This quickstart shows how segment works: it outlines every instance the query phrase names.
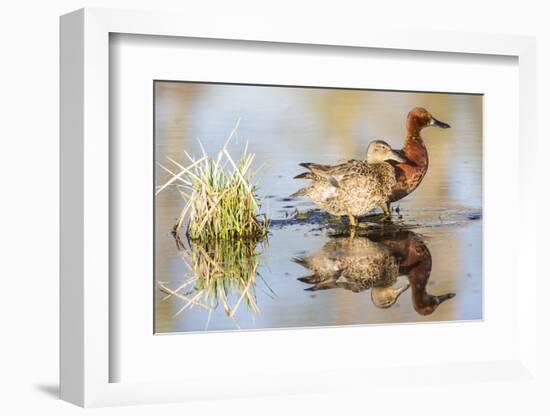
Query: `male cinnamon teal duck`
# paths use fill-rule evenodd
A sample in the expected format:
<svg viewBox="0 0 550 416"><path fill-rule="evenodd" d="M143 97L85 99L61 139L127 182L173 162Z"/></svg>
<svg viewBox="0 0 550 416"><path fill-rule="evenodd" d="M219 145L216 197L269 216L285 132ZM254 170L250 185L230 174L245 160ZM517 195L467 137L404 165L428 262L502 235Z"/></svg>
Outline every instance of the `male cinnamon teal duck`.
<svg viewBox="0 0 550 416"><path fill-rule="evenodd" d="M394 167L386 161L390 160L406 164L406 159L390 147L385 141L375 140L369 144L367 149L366 160L350 160L344 163L336 165L323 165L312 163L301 163L300 165L310 170L295 177L297 179L308 179L312 181L309 185L293 194L292 197L303 196L308 197L323 209L333 215L348 215L351 227L357 224L356 217L366 214L378 207L383 209L388 216L387 204L397 184Z"/></svg>
<svg viewBox="0 0 550 416"><path fill-rule="evenodd" d="M411 231L400 230L396 232L382 231L378 233L372 233L368 235L370 239L386 247L392 255L399 259L399 269L398 274L407 276L411 289L412 300L413 306L416 312L421 315L431 315L442 303L455 297L455 293L452 292L439 295L433 295L427 292L427 288L431 273L432 267L432 260L431 253L421 237L417 234Z"/></svg>
<svg viewBox="0 0 550 416"><path fill-rule="evenodd" d="M401 199L414 191L420 184L427 172L429 162L427 149L421 136L421 132L424 128L433 126L445 129L450 128L450 125L436 119L425 109L420 107L415 107L408 113L406 121L406 138L402 150L397 151L405 160L394 165L395 169L396 181L393 187L391 195L388 200L386 210L389 211L390 203Z"/></svg>

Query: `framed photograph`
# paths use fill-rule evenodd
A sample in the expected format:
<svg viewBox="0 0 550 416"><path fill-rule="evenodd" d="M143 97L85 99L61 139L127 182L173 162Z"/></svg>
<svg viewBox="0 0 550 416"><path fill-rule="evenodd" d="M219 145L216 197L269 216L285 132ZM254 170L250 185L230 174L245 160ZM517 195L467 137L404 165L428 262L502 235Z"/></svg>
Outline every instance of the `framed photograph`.
<svg viewBox="0 0 550 416"><path fill-rule="evenodd" d="M277 329L383 323L482 320L482 124L483 98L482 94L403 92L336 88L208 83L156 80L154 84L156 184L155 211L155 334L248 329ZM438 120L432 113L454 125Z"/></svg>
<svg viewBox="0 0 550 416"><path fill-rule="evenodd" d="M528 153L535 140L535 46L532 38L473 34L381 32L367 29L357 35L277 29L276 25L235 29L229 23L206 29L188 16L154 13L85 9L61 17L61 398L84 407L276 394L318 393L356 389L382 390L398 378L402 389L432 383L537 382L535 219L528 214L534 193L529 179L535 167ZM512 217L519 226L502 231Z"/></svg>

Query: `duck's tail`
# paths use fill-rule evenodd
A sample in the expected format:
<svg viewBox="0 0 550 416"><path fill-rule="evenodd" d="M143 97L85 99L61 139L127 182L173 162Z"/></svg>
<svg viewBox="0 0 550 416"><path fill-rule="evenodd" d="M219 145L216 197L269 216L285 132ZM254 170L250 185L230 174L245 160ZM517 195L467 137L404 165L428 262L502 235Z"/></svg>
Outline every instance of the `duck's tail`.
<svg viewBox="0 0 550 416"><path fill-rule="evenodd" d="M305 172L298 175L293 178L296 179L301 179L318 180L319 176L314 173L314 170L322 170L324 166L322 165L317 164L309 162L304 162L299 164L299 166L301 166L309 170L309 172Z"/></svg>
<svg viewBox="0 0 550 416"><path fill-rule="evenodd" d="M313 291L324 290L333 289L338 287L338 283L333 279L326 279L328 280L323 280L319 282L312 282L313 286L308 287L303 290L307 291ZM304 283L308 283L310 282L306 282Z"/></svg>
<svg viewBox="0 0 550 416"><path fill-rule="evenodd" d="M325 171L329 169L331 167L328 165L323 165L315 163L307 162L302 162L304 163L300 163L299 165L313 172L316 171Z"/></svg>
<svg viewBox="0 0 550 416"><path fill-rule="evenodd" d="M293 262L302 266L307 267L307 263L308 264L305 258L301 257L294 257L290 260Z"/></svg>
<svg viewBox="0 0 550 416"><path fill-rule="evenodd" d="M318 284L326 280L326 278L323 278L316 274L310 274L312 275L304 276L296 279L299 281L307 284L314 285Z"/></svg>
<svg viewBox="0 0 550 416"><path fill-rule="evenodd" d="M331 166L327 165L316 164L316 163L305 162L298 164L301 166L309 170L311 172L306 172L296 176L295 179L303 179L318 180L322 179L326 180L335 187L339 187L339 182L335 177L331 175L330 170Z"/></svg>
<svg viewBox="0 0 550 416"><path fill-rule="evenodd" d="M309 187L305 187L298 190L298 191L290 195L290 198L294 198L298 197L307 196L309 191Z"/></svg>
<svg viewBox="0 0 550 416"><path fill-rule="evenodd" d="M305 172L295 176L294 179L303 179L314 180L318 178L311 172Z"/></svg>

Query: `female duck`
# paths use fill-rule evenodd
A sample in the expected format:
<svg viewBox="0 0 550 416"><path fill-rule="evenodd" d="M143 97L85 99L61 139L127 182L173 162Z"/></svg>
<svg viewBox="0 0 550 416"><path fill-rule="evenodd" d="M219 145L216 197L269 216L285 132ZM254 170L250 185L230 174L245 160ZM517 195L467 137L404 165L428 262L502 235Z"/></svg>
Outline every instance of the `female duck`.
<svg viewBox="0 0 550 416"><path fill-rule="evenodd" d="M378 308L387 308L395 304L399 296L408 289L409 284L396 284L399 274L399 261L390 251L387 247L366 237L352 239L337 237L329 240L320 250L303 257L297 257L292 260L309 270L310 275L297 279L301 282L312 285L304 290L315 291L339 288L358 293L371 289L371 299Z"/></svg>
<svg viewBox="0 0 550 416"><path fill-rule="evenodd" d="M313 163L303 163L299 165L311 170L295 177L301 179L310 179L312 182L291 196L307 196L320 207L333 215L348 215L352 226L357 224L356 217L366 214L378 207L382 208L387 214L386 209L393 192L397 185L394 167L386 161L391 160L402 163L406 163L405 159L385 142L376 140L369 144L365 161L353 160L337 165L321 165Z"/></svg>

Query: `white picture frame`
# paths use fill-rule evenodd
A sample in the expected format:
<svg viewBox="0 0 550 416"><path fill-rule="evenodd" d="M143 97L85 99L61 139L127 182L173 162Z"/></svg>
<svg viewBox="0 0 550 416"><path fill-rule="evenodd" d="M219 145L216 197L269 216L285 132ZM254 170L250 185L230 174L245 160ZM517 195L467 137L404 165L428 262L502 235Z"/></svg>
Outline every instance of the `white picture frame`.
<svg viewBox="0 0 550 416"><path fill-rule="evenodd" d="M188 16L174 14L100 9L83 9L61 17L61 341L61 398L81 406L98 406L191 400L201 398L248 396L266 394L335 391L357 384L368 385L371 390L398 377L403 384L430 383L424 373L439 373L439 382L464 382L479 383L485 379L537 383L539 379L536 357L537 337L536 292L537 273L535 256L536 226L534 217L529 215L529 206L535 204L532 178L535 167L526 150L534 147L536 136L535 125L535 43L534 38L486 34L401 32L369 29L335 33L288 27L283 31L276 24L235 28L230 22L205 27ZM110 348L110 312L113 308L109 278L115 260L109 256L109 228L115 219L110 214L109 196L110 173L113 168L109 155L109 80L109 36L114 33L313 45L330 45L336 47L375 48L460 54L504 55L518 58L519 72L518 140L530 146L519 146L520 185L518 206L517 263L525 284L517 288L517 346L508 359L464 363L442 362L436 365L419 363L415 368L384 367L377 369L331 369L321 384L317 373L271 373L260 379L235 378L229 387L223 380L214 384L201 374L191 374L186 381L113 382L110 367L118 358ZM300 337L314 337L321 332L310 331Z"/></svg>

